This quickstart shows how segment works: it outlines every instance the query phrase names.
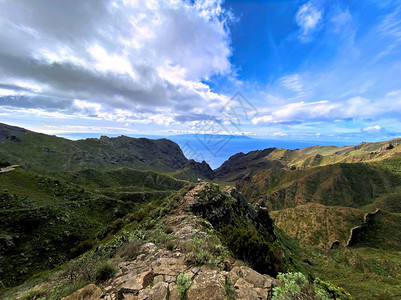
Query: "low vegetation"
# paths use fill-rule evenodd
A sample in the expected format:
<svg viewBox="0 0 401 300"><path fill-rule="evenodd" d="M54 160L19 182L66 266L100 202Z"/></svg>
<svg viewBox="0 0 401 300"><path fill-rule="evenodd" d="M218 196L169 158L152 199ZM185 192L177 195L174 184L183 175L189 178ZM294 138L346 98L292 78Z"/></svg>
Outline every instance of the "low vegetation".
<svg viewBox="0 0 401 300"><path fill-rule="evenodd" d="M180 299L186 299L186 292L188 289L191 283L191 279L190 278L185 276L184 274L180 273L177 278L178 296L179 294Z"/></svg>

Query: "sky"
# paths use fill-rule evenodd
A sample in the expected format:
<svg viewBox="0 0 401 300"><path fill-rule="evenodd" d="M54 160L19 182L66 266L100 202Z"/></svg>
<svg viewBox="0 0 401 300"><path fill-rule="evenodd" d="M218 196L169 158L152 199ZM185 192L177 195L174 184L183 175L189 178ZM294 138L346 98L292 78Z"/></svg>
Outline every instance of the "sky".
<svg viewBox="0 0 401 300"><path fill-rule="evenodd" d="M365 141L385 140L401 136L401 0L395 0L219 1L203 0L199 1L117 0L104 1L0 0L0 122L6 123L49 134L86 136L95 133L152 136L169 136L179 134L204 134L245 135L253 137L302 140Z"/></svg>

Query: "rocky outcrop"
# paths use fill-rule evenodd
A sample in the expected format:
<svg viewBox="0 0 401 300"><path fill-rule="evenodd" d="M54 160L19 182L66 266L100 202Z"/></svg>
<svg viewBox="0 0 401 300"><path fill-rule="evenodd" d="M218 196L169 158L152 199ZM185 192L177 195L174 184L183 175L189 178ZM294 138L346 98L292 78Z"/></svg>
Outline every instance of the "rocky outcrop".
<svg viewBox="0 0 401 300"><path fill-rule="evenodd" d="M393 149L394 147L392 143L389 143L383 146L379 149L379 152L383 152Z"/></svg>
<svg viewBox="0 0 401 300"><path fill-rule="evenodd" d="M194 263L189 257L191 253L187 251L187 245L195 239L201 240L211 234L212 224L205 220L188 213L201 199L202 192L211 193L212 184L200 183L184 195L175 211L162 220L167 223L179 245L173 250L168 250L162 247L158 247L152 243L145 243L140 247L139 254L135 260L118 263L119 271L117 277L97 286L91 284L65 298L66 300L83 299L81 295L88 295L88 299L121 300L125 299L140 300L179 300L179 290L183 289L177 279L180 274L190 279L190 283L185 293L187 300L219 299L223 300L233 296L237 299L271 299L272 291L277 282L274 278L260 273L244 265L244 263L231 257L216 257L214 264ZM243 217L256 222L259 218L263 219L267 216L265 210L254 210L235 189L228 189L224 192L216 192L221 196L220 200L225 199L234 206L239 203L240 208L233 208L226 210L232 212L241 210ZM223 212L219 213L215 211L212 215L223 217L227 215ZM217 203L209 210L219 210ZM207 202L215 196L209 195Z"/></svg>
<svg viewBox="0 0 401 300"><path fill-rule="evenodd" d="M251 224L260 229L260 231L269 234L275 238L274 233L273 221L270 217L267 209L256 205L255 209L236 188L230 187L220 192L218 186L211 184L205 184L204 188L196 195L193 202L189 205L189 209L195 214L206 219L217 229L234 223L235 220L246 223Z"/></svg>
<svg viewBox="0 0 401 300"><path fill-rule="evenodd" d="M238 192L236 188L230 187L220 191L217 185L209 184L205 183L202 189L193 197L188 206L189 210L196 215L209 221L215 229L220 231L224 236L226 243L236 256L242 259L246 259L257 271L269 274L273 276L282 271L282 267L285 259L282 251L276 243L277 239L274 232L273 222L266 208L256 205L255 208L249 204L242 194Z"/></svg>

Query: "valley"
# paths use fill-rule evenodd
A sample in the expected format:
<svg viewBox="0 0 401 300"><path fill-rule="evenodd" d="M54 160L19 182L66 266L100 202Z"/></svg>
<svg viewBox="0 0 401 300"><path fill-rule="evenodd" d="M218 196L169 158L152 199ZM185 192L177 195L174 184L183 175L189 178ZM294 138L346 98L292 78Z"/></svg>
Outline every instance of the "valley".
<svg viewBox="0 0 401 300"><path fill-rule="evenodd" d="M293 150L271 148L236 154L213 171L207 163L187 159L178 145L167 139L152 140L125 137L90 139L74 141L34 132L0 123L0 159L2 170L14 169L0 174L0 296L5 299L60 299L94 283L91 290L109 299L128 299L132 296L153 299L178 299L178 277L182 274L191 280L186 292L189 299L198 299L196 295L206 293L208 284L214 284L220 299L243 299L248 294L271 299L274 288L283 284L278 278L278 273L291 274L299 271L310 281L303 292L305 299L322 299L321 288L333 299L396 299L401 297L401 139L342 147L315 147ZM96 278L98 269L108 264L115 272L106 279ZM150 280L139 279L138 275L147 273ZM159 292L170 296L158 298L154 295ZM162 268L176 270L170 274ZM130 282L135 286L123 288ZM249 272L255 279L246 278ZM169 260L169 267L162 265Z"/></svg>

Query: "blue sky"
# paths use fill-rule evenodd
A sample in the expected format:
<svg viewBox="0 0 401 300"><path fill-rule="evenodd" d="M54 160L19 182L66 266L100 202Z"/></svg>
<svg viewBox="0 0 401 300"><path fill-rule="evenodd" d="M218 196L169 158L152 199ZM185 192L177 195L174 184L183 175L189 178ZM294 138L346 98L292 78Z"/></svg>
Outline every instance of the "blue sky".
<svg viewBox="0 0 401 300"><path fill-rule="evenodd" d="M208 0L185 2L179 0L163 1L121 0L74 3L45 0L21 1L2 0L0 4L0 38L4 46L0 48L0 121L46 133L62 135L93 133L167 136L177 134L211 133L300 140L346 140L358 142L390 139L401 135L401 1L370 0L360 1L212 1Z"/></svg>

